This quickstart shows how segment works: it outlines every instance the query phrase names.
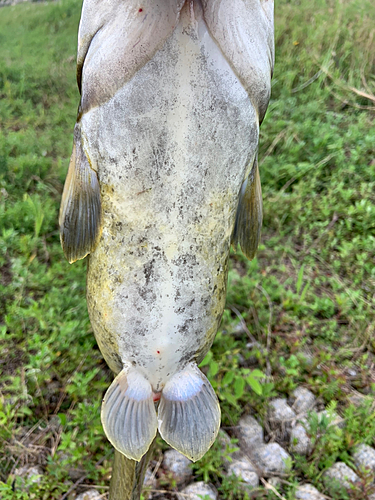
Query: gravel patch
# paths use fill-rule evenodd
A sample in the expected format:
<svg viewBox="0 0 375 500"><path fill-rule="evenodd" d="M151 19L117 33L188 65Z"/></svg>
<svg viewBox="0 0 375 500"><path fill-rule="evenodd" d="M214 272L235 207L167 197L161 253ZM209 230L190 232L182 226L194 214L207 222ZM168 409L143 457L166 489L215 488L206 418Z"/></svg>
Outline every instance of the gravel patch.
<svg viewBox="0 0 375 500"><path fill-rule="evenodd" d="M222 457L225 468L227 469L234 460L239 460L245 457L241 451L238 444L233 444L229 435L225 431L221 429L219 432L217 439L219 441L222 454ZM227 450L233 450L235 451L230 452Z"/></svg>
<svg viewBox="0 0 375 500"><path fill-rule="evenodd" d="M37 466L24 466L15 470L14 474L16 477L16 484L19 487L24 487L27 480L28 484L40 484L43 474L41 467Z"/></svg>
<svg viewBox="0 0 375 500"><path fill-rule="evenodd" d="M192 483L183 489L181 492L184 495L178 495L179 500L202 500L202 498L209 497L210 500L218 500L218 495L216 491L213 487L206 483L202 482L195 482L197 483Z"/></svg>
<svg viewBox="0 0 375 500"><path fill-rule="evenodd" d="M238 478L245 484L246 489L253 489L259 485L259 477L254 466L246 457L242 459L233 461L230 465L228 469L228 475L234 474Z"/></svg>
<svg viewBox="0 0 375 500"><path fill-rule="evenodd" d="M296 417L296 413L292 409L287 403L287 400L283 398L278 398L271 401L269 406L268 417L272 428L283 426L290 428L292 424Z"/></svg>
<svg viewBox="0 0 375 500"><path fill-rule="evenodd" d="M375 449L365 444L360 444L355 450L353 454L353 458L356 465L358 469L363 470L367 470L375 475Z"/></svg>
<svg viewBox="0 0 375 500"><path fill-rule="evenodd" d="M252 455L253 450L263 445L264 435L262 426L259 424L255 418L249 415L246 415L239 420L238 426L236 430L236 434L239 440L239 445L242 450L246 453Z"/></svg>
<svg viewBox="0 0 375 500"><path fill-rule="evenodd" d="M186 457L174 449L171 449L164 452L163 467L168 472L172 473L177 485L180 485L187 482L192 478L191 461Z"/></svg>
<svg viewBox="0 0 375 500"><path fill-rule="evenodd" d="M296 491L295 496L296 500L325 500L325 498L313 485L309 484L305 484L300 486L299 486Z"/></svg>
<svg viewBox="0 0 375 500"><path fill-rule="evenodd" d="M329 426L337 426L341 428L342 428L345 426L345 422L343 418L335 413L332 416ZM326 410L322 410L324 411L318 412L318 415L320 420L320 422L324 415L325 416L328 418L330 418L329 412Z"/></svg>
<svg viewBox="0 0 375 500"><path fill-rule="evenodd" d="M290 436L290 450L291 452L300 454L305 456L309 454L311 450L311 441L308 435L304 426L299 423L295 427L291 429Z"/></svg>
<svg viewBox="0 0 375 500"><path fill-rule="evenodd" d="M267 482L272 486L277 489L281 488L282 486L282 482L280 478L276 476L275 476L267 479Z"/></svg>
<svg viewBox="0 0 375 500"><path fill-rule="evenodd" d="M367 399L367 397L360 393L356 391L351 394L348 397L349 402L355 406L358 407L362 406L366 401Z"/></svg>
<svg viewBox="0 0 375 500"><path fill-rule="evenodd" d="M299 387L293 391L293 398L294 402L293 403L292 408L298 415L305 414L310 411L314 409L316 403L316 399L313 393L309 390L303 387Z"/></svg>
<svg viewBox="0 0 375 500"><path fill-rule="evenodd" d="M289 470L289 466L291 458L289 454L277 443L271 443L263 446L253 451L252 457L254 465L262 471L265 476L269 475L278 474L286 474Z"/></svg>
<svg viewBox="0 0 375 500"><path fill-rule="evenodd" d="M323 478L325 485L330 492L337 492L343 489L346 490L350 490L357 481L359 481L359 478L356 473L343 462L338 462L325 471Z"/></svg>
<svg viewBox="0 0 375 500"><path fill-rule="evenodd" d="M98 491L94 489L89 489L91 490L88 490L76 497L75 500L97 500L101 498L102 498L101 495Z"/></svg>

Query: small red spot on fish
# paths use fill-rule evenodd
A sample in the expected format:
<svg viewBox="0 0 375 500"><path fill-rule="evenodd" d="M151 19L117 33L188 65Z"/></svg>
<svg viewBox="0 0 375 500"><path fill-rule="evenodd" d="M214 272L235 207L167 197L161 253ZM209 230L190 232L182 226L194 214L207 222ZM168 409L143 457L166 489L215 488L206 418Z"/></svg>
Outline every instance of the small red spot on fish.
<svg viewBox="0 0 375 500"><path fill-rule="evenodd" d="M140 8L138 12L143 12L143 8Z"/></svg>
<svg viewBox="0 0 375 500"><path fill-rule="evenodd" d="M160 400L161 394L162 393L153 393L153 401L156 402Z"/></svg>
<svg viewBox="0 0 375 500"><path fill-rule="evenodd" d="M156 352L158 353L156 354L160 354L160 351L158 349Z"/></svg>

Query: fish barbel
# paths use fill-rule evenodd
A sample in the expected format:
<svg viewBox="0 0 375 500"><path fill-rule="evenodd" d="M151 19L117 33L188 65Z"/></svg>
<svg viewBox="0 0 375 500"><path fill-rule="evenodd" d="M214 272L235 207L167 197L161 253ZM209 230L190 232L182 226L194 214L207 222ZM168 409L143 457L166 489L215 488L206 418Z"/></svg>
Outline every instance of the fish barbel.
<svg viewBox="0 0 375 500"><path fill-rule="evenodd" d="M87 278L87 301L91 323L102 354L116 376L103 399L102 422L106 435L115 448L129 458L140 461L158 432L173 447L194 461L200 459L215 440L220 424L220 407L212 386L197 367L211 346L224 310L230 244L239 245L250 259L254 256L258 244L262 220L261 188L257 160L259 129L268 105L274 56L273 41L273 0L84 0L78 38L78 82L81 98L74 134L74 145L60 210L60 227L63 250L70 263L89 254Z"/></svg>

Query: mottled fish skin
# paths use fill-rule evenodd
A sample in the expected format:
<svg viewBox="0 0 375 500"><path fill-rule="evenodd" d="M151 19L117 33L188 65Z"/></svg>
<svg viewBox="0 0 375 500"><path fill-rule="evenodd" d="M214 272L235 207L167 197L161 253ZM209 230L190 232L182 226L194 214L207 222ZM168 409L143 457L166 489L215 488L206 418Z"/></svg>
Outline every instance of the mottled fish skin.
<svg viewBox="0 0 375 500"><path fill-rule="evenodd" d="M242 185L247 178L252 182L252 170L258 150L259 128L268 104L273 63L273 0L127 0L85 0L80 24L77 74L82 96L77 125L80 129L82 147L90 166L98 174L101 196L102 218L101 236L96 248L89 256L87 279L87 301L90 318L99 347L109 366L116 374L125 368L137 369L158 394L173 376L191 363L200 363L211 346L224 311L229 253Z"/></svg>

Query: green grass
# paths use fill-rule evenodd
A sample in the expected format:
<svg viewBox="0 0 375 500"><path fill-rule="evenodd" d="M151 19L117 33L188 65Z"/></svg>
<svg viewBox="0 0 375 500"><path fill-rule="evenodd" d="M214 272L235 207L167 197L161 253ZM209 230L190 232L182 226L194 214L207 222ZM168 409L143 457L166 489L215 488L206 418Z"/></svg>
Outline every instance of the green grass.
<svg viewBox="0 0 375 500"><path fill-rule="evenodd" d="M333 405L348 424L342 431L311 419L311 426L325 425L308 458L294 456L294 470L284 483L282 495L292 500L295 486L301 480L312 482L324 492L321 473L337 459L351 463L350 452L359 441L375 445L374 409L371 405L375 392L374 350L375 290L375 155L374 96L375 92L374 37L375 7L371 1L300 0L298 6L283 0L276 7L276 62L271 103L261 130L260 160L264 203L264 225L262 243L256 259L248 263L240 253L233 254L226 309L222 326L204 366L221 400L224 427L233 427L243 412L252 409L265 417L268 399L276 394L287 395L300 384L307 386L327 405ZM75 82L76 35L81 2L64 0L48 4L25 4L0 9L0 351L0 495L4 500L30 498L40 500L60 499L78 478L85 476L82 483L108 487L112 456L100 424L100 402L111 377L94 340L85 305L85 262L69 265L62 256L57 227L59 203L72 145L72 136L79 97ZM214 448L195 466L196 477L214 482L223 498L234 499L242 496L239 486L224 475L219 447ZM14 469L27 463L41 463L45 472L41 484L13 491ZM355 390L370 397L358 410L349 405L348 397ZM241 314L250 333L233 335ZM369 490L364 477L362 490L350 498L364 499ZM256 498L277 498L260 487Z"/></svg>

